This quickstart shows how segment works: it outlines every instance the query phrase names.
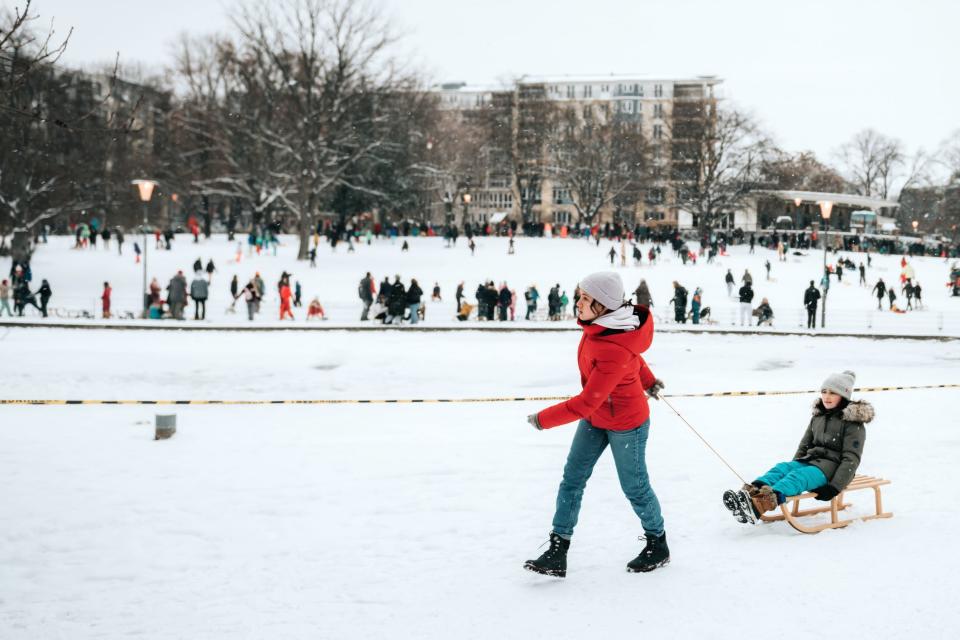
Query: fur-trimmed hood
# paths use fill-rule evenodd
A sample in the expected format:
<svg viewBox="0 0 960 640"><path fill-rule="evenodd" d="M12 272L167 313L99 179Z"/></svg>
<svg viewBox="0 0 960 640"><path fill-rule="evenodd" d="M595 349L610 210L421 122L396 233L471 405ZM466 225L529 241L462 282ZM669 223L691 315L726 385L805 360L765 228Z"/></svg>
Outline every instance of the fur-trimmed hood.
<svg viewBox="0 0 960 640"><path fill-rule="evenodd" d="M861 400L859 401L852 401L842 410L842 419L851 422L858 422L866 424L872 421L875 415L874 407L867 401ZM812 413L815 416L823 415L824 413L820 399L813 402Z"/></svg>

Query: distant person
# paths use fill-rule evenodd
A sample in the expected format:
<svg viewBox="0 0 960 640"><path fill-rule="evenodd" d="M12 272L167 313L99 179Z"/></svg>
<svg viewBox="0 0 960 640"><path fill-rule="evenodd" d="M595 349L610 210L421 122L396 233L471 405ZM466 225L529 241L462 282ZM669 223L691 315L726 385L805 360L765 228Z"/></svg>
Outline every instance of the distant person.
<svg viewBox="0 0 960 640"><path fill-rule="evenodd" d="M751 326L752 308L752 301L754 294L751 284L745 282L739 291L740 313L740 326Z"/></svg>
<svg viewBox="0 0 960 640"><path fill-rule="evenodd" d="M674 296L670 301L675 305L675 322L686 324L686 308L688 296L688 293L686 289L676 281L673 282L674 292Z"/></svg>
<svg viewBox="0 0 960 640"><path fill-rule="evenodd" d="M374 289L373 279L371 273L367 272L364 277L360 280L358 287L358 295L363 304L360 320L366 322L369 318L369 310L374 301L373 293Z"/></svg>
<svg viewBox="0 0 960 640"><path fill-rule="evenodd" d="M44 318L48 317L47 309L48 303L52 295L51 287L46 279L42 279L41 285L37 292L40 298L40 307L41 313Z"/></svg>
<svg viewBox="0 0 960 640"><path fill-rule="evenodd" d="M174 319L183 320L183 311L186 304L187 290L187 286L186 279L182 271L178 271L176 276L171 279L167 287L168 297L167 301L170 307L171 313Z"/></svg>
<svg viewBox="0 0 960 640"><path fill-rule="evenodd" d="M885 296L886 292L886 285L881 277L879 278L873 289L878 301L878 310L882 310L882 302Z"/></svg>
<svg viewBox="0 0 960 640"><path fill-rule="evenodd" d="M205 320L205 316L206 302L208 298L208 281L203 278L201 272L197 271L190 287L190 296L193 300L195 304L195 320Z"/></svg>
<svg viewBox="0 0 960 640"><path fill-rule="evenodd" d="M2 317L4 310L11 318L14 315L9 305L10 295L10 286L7 279L3 279L0 283L0 317Z"/></svg>
<svg viewBox="0 0 960 640"><path fill-rule="evenodd" d="M635 303L638 305L644 306L649 308L653 306L652 297L645 279L641 279L639 284L634 293L635 295Z"/></svg>
<svg viewBox="0 0 960 640"><path fill-rule="evenodd" d="M103 290L101 295L102 309L102 316L105 320L111 318L111 303L112 289L109 284L109 282L103 282Z"/></svg>
<svg viewBox="0 0 960 640"><path fill-rule="evenodd" d="M728 293L728 297L733 297L733 289L735 285L735 279L730 269L729 268L725 276L725 281L727 288Z"/></svg>
<svg viewBox="0 0 960 640"><path fill-rule="evenodd" d="M818 305L821 295L818 289L816 288L813 280L811 280L808 287L804 293L804 305L807 311L807 329L816 329L816 314Z"/></svg>

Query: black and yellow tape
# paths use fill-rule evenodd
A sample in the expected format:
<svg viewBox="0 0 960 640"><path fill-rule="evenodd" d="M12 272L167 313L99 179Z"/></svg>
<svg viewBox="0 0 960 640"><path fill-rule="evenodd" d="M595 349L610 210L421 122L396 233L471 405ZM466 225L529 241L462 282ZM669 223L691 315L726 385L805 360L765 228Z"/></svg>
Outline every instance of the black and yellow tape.
<svg viewBox="0 0 960 640"><path fill-rule="evenodd" d="M227 406L250 405L333 405L356 404L422 404L445 403L488 403L507 402L560 401L568 399L570 395L558 396L498 397L476 398L404 399L342 399L232 400L199 399L189 400L115 400L93 399L62 400L54 399L0 399L0 405L218 405ZM693 393L663 394L664 398L700 398L801 395L818 393L818 390L758 390ZM898 386L859 387L854 390L861 393L934 389L945 389L960 388L960 383Z"/></svg>

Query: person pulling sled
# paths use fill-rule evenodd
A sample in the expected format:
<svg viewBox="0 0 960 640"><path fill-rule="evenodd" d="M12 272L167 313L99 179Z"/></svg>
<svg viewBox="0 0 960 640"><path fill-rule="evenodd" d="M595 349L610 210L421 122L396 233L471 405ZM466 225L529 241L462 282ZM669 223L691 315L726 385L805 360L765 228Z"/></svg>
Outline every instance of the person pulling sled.
<svg viewBox="0 0 960 640"><path fill-rule="evenodd" d="M558 493L548 549L536 559L526 561L523 568L542 575L566 577L567 557L574 528L577 523L584 489L598 459L609 444L622 488L644 529L645 548L625 566L629 572L648 572L668 564L670 557L659 501L650 483L645 461L645 448L650 428L648 396L657 399L664 383L656 378L641 356L650 346L653 338L653 319L647 307L625 302L623 284L619 275L613 272L602 272L586 276L579 285L580 297L576 304L576 314L583 331L578 352L578 362L583 389L580 394L528 417L530 424L539 431L579 420L567 459Z"/></svg>

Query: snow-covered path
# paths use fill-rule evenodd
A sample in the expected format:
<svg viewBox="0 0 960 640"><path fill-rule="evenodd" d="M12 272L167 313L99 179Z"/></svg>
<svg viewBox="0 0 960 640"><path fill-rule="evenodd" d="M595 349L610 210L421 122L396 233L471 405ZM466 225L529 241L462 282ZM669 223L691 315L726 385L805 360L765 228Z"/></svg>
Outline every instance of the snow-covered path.
<svg viewBox="0 0 960 640"><path fill-rule="evenodd" d="M879 418L871 424L862 471L893 479L883 496L896 517L806 537L781 524L748 529L733 522L718 496L736 480L664 405L654 404L647 462L664 510L673 562L650 575L626 574L623 565L638 552L640 527L620 491L609 455L601 459L586 495L565 581L543 579L520 569L546 537L572 426L536 433L523 419L540 404L177 407L179 433L170 441L152 441L153 415L167 410L147 407L0 407L0 637L11 640L42 638L408 638L740 637L771 633L784 637L953 637L960 618L955 605L960 557L952 551L959 517L951 493L959 481L955 392L916 391L870 394ZM561 394L576 390L575 334L207 334L17 329L3 339L2 397L187 398L362 398ZM658 335L647 359L671 391L815 388L829 371L853 367L861 385L955 382L960 344L783 337L692 336ZM675 406L744 474L754 475L792 454L807 422L810 397L787 397L674 400ZM856 512L866 513L873 502L868 494L853 494Z"/></svg>

